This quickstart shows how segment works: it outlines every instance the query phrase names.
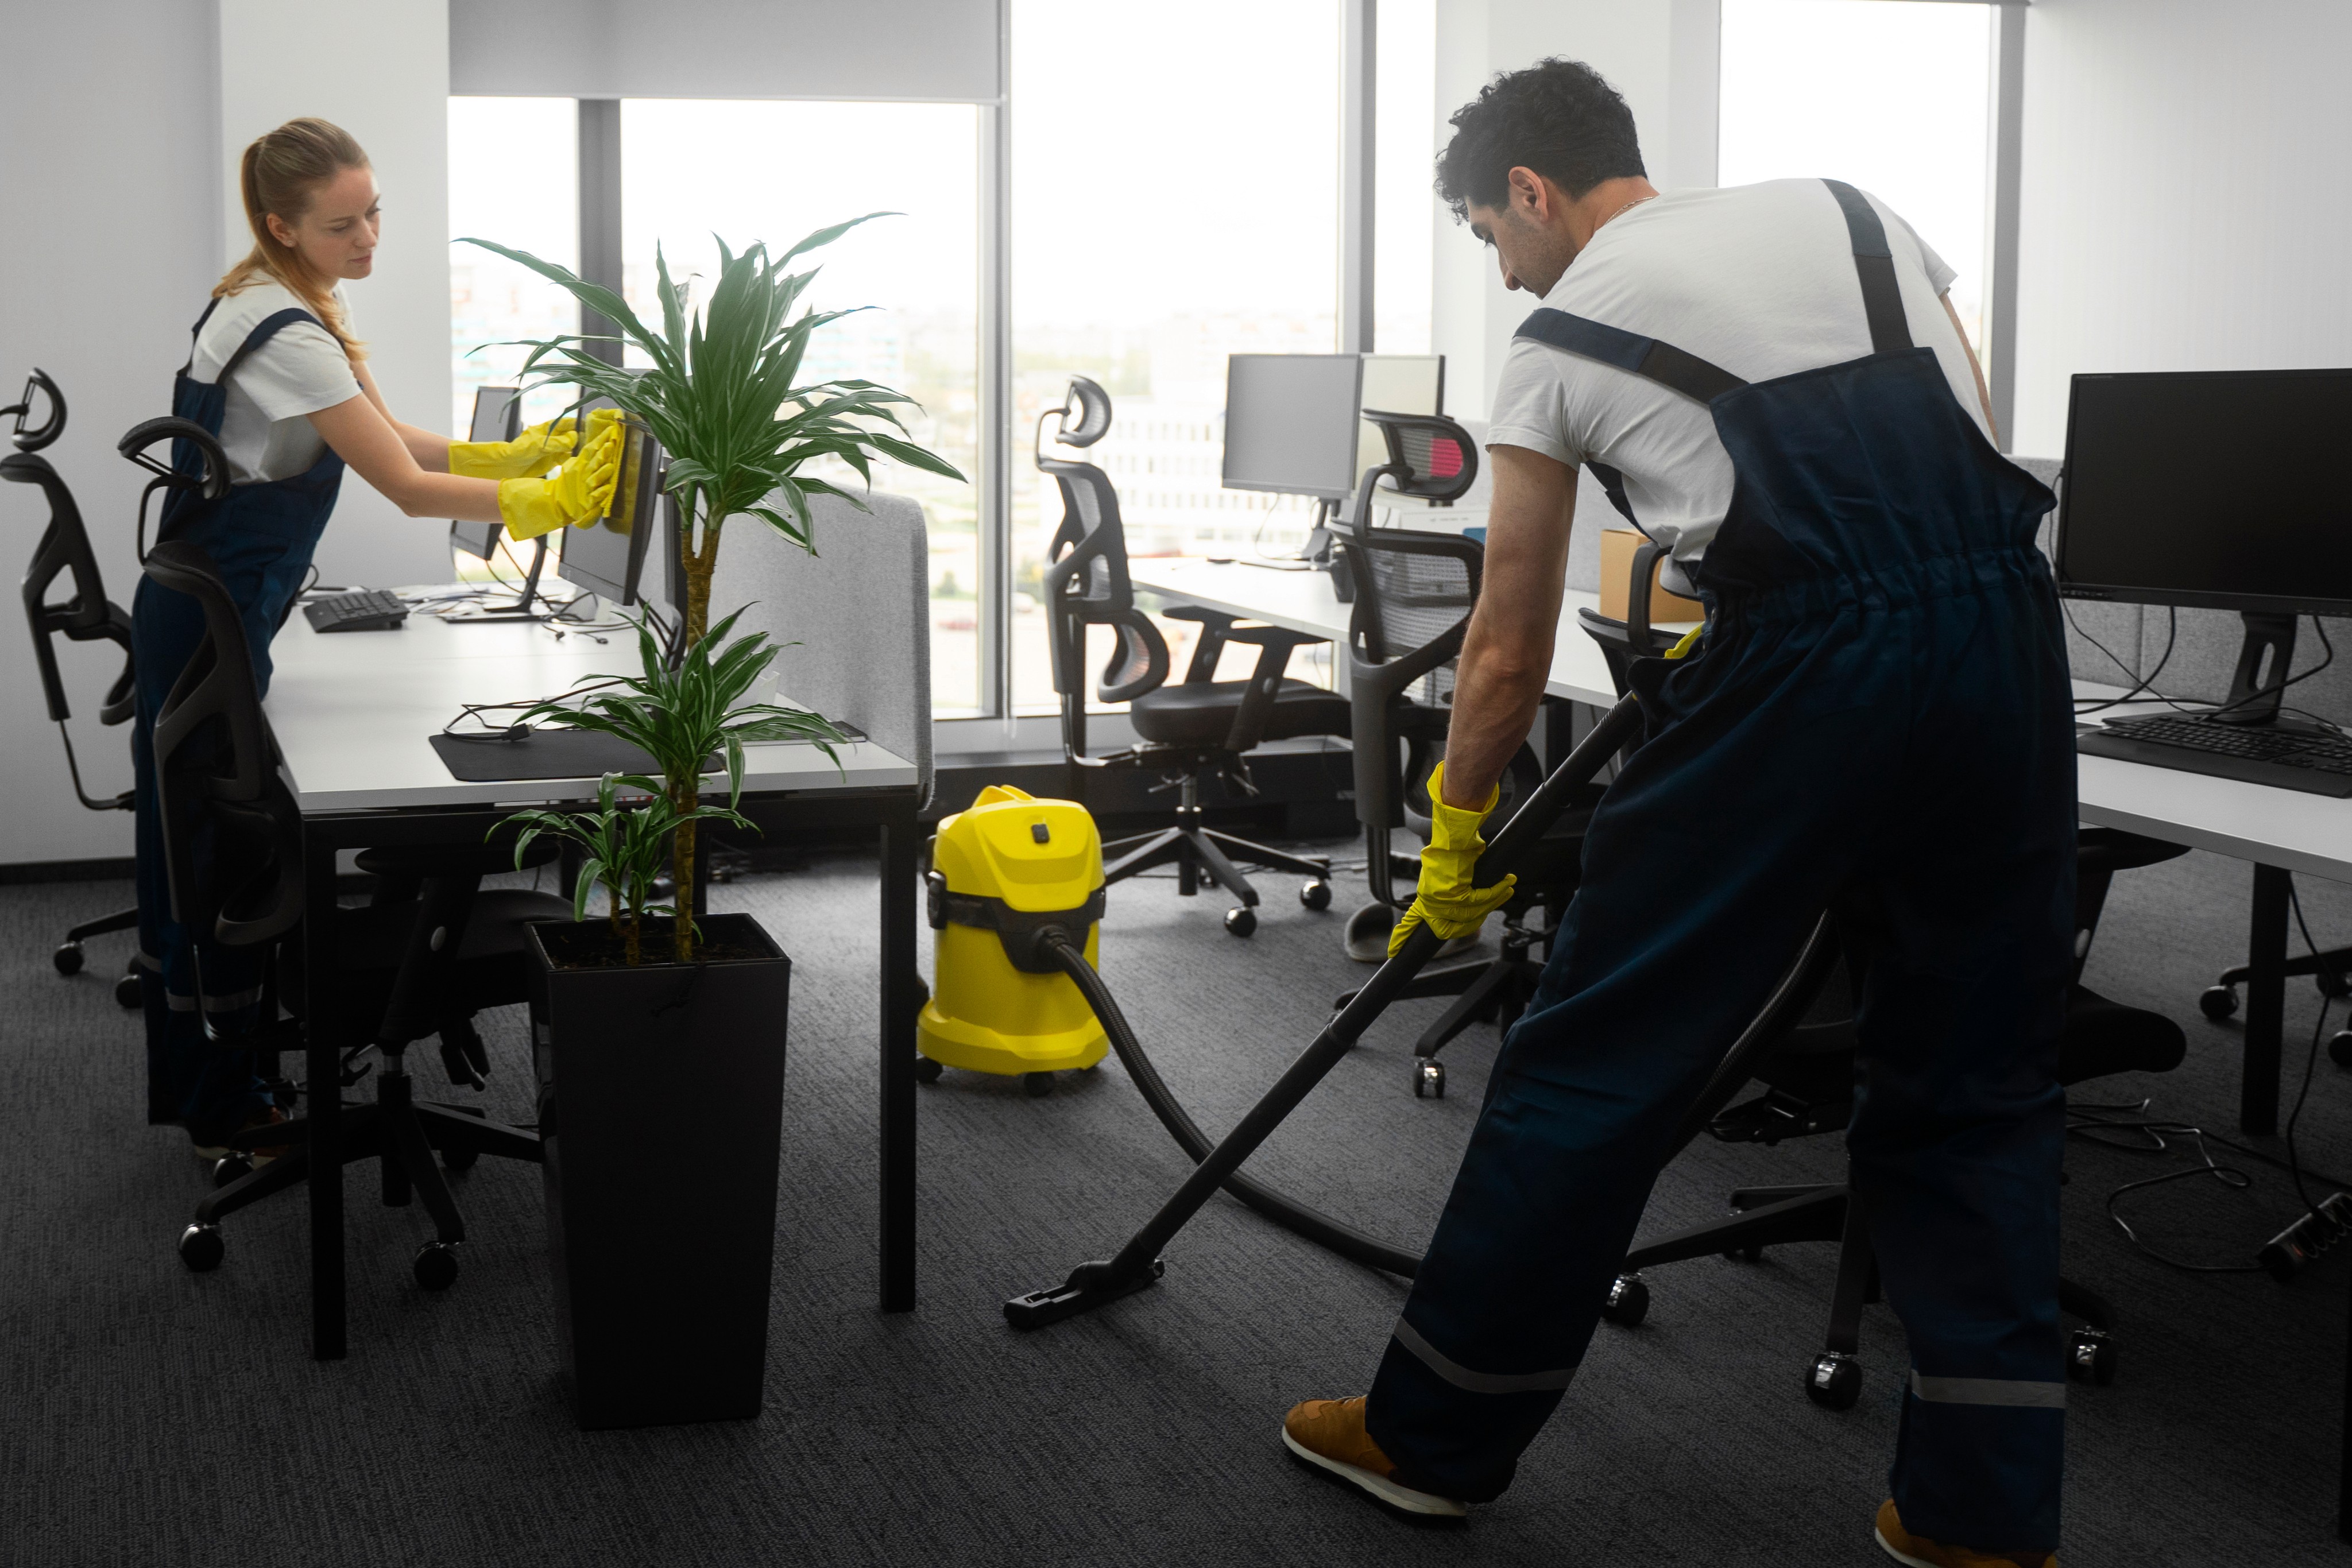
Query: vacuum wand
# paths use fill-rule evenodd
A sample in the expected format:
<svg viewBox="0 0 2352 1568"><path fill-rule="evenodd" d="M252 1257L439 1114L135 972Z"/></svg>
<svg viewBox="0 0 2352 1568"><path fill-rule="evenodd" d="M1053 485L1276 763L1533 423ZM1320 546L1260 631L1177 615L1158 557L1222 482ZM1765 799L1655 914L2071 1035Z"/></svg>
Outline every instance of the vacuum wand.
<svg viewBox="0 0 2352 1568"><path fill-rule="evenodd" d="M1160 1250L1236 1171L1380 1017L1444 944L1425 923L1416 928L1223 1140L1208 1152L1179 1189L1113 1259L1082 1263L1060 1287L1030 1292L1004 1302L1005 1318L1016 1328L1036 1329L1147 1287L1165 1271ZM1628 695L1612 707L1496 834L1481 858L1475 880L1484 885L1499 880L1558 820L1572 800L1638 732L1643 721L1637 698Z"/></svg>

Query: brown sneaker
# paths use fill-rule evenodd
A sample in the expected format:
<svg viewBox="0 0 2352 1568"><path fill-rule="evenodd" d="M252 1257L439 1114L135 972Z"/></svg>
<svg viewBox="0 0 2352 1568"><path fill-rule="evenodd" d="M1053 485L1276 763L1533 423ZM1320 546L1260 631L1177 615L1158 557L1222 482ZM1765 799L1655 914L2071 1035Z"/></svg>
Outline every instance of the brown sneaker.
<svg viewBox="0 0 2352 1568"><path fill-rule="evenodd" d="M1881 1506L1876 1517L1876 1541L1891 1557L1914 1568L2060 1568L2054 1552L1990 1553L1961 1546L1948 1546L1909 1533L1901 1523L1895 1503L1890 1499Z"/></svg>
<svg viewBox="0 0 2352 1568"><path fill-rule="evenodd" d="M1412 1490L1391 1479L1396 1467L1370 1437L1365 1428L1365 1396L1343 1400L1307 1400L1291 1408L1285 1419L1281 1437L1286 1448L1301 1461L1356 1486L1382 1504L1413 1515L1457 1518L1466 1516L1467 1507L1464 1502Z"/></svg>

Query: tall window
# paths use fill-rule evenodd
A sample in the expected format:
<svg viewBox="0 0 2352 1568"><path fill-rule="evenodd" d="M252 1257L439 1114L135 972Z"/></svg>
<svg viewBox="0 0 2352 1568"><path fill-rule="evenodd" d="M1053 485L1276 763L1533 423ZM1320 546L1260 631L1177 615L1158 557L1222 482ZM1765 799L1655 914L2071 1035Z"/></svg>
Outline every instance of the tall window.
<svg viewBox="0 0 2352 1568"><path fill-rule="evenodd" d="M1092 454L1118 486L1130 554L1143 556L1295 551L1312 503L1221 487L1225 359L1234 352L1330 352L1337 347L1340 19L1337 1L1194 0L1177 23L1162 8L1012 0L1013 427L1012 433L1012 679L1016 710L1053 706L1040 572L1061 512L1058 497L1029 458L1041 410L1060 406L1073 371L1095 377L1114 399L1114 423ZM1160 622L1181 670L1196 624Z"/></svg>
<svg viewBox="0 0 2352 1568"><path fill-rule="evenodd" d="M1891 207L1958 272L1949 298L1981 352L1987 264L1994 6L1925 0L1722 0L1719 181L1725 186L1799 175L1836 177L1868 190Z"/></svg>
<svg viewBox="0 0 2352 1568"><path fill-rule="evenodd" d="M1431 351L1433 245L1439 205L1434 191L1436 0L1378 0L1376 37L1374 257L1375 350L1385 353L1425 353Z"/></svg>
<svg viewBox="0 0 2352 1568"><path fill-rule="evenodd" d="M488 238L576 269L578 265L577 103L569 98L460 98L449 99L450 235ZM520 339L541 340L578 331L578 313L572 295L518 265L476 246L453 245L451 252L453 404L451 431L461 438L467 431L477 388L489 384L513 385L528 350L505 345ZM527 423L551 416L568 402L561 388L537 393L524 404Z"/></svg>
<svg viewBox="0 0 2352 1568"><path fill-rule="evenodd" d="M658 241L673 277L716 276L715 235L738 249L757 239L779 252L815 229L877 210L890 212L808 258L822 269L803 301L814 309L856 308L813 338L804 378L866 378L908 393L920 407L900 411L913 440L946 457L971 478L960 484L885 461L875 465L874 486L921 500L929 528L934 710L943 718L981 710L979 642L986 615L978 532L979 111L970 105L937 104L628 99L621 114L625 293L635 309L656 312L655 247ZM822 475L856 491L863 483L843 466Z"/></svg>

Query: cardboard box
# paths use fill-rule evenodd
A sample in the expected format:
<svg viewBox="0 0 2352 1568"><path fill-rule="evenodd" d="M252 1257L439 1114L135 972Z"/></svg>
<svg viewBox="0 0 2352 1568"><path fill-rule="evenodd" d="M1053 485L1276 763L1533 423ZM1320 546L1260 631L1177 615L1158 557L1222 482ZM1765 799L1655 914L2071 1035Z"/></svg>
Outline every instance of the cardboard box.
<svg viewBox="0 0 2352 1568"><path fill-rule="evenodd" d="M1602 616L1622 622L1626 618L1633 557L1645 538L1633 528L1604 528L1600 540L1599 609ZM1666 559L1662 553L1654 567L1648 620L1653 626L1703 621L1706 612L1700 601L1672 593L1657 586L1657 573Z"/></svg>

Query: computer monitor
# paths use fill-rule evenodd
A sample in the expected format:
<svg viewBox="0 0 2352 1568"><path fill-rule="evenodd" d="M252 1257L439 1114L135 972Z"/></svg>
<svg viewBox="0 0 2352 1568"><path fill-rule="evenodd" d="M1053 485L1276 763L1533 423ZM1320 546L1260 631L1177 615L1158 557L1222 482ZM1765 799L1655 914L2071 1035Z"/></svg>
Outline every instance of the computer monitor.
<svg viewBox="0 0 2352 1568"><path fill-rule="evenodd" d="M1238 354L1229 357L1222 482L1228 488L1306 496L1337 503L1351 494L1356 482L1364 356L1353 354L1302 355Z"/></svg>
<svg viewBox="0 0 2352 1568"><path fill-rule="evenodd" d="M1415 355L1365 354L1359 407L1391 413L1439 415L1444 413L1444 356L1437 354ZM1358 474L1388 462L1386 443L1377 427L1363 422L1360 426L1356 465Z"/></svg>
<svg viewBox="0 0 2352 1568"><path fill-rule="evenodd" d="M2236 610L2246 617L2248 643L2230 704L2238 718L2265 718L2278 706L2274 688L2265 703L2246 700L2284 680L2298 614L2352 616L2352 476L2341 455L2345 431L2352 428L2352 370L2080 374L2073 379L2055 553L2061 591L2068 598ZM2271 675L2255 671L2264 650L2273 654Z"/></svg>
<svg viewBox="0 0 2352 1568"><path fill-rule="evenodd" d="M562 528L562 577L611 602L630 606L641 601L641 583L651 562L656 598L673 606L677 602L675 549L657 542L672 517L672 508L665 505L660 477L665 455L649 429L638 420L625 420L621 469L606 515L591 524ZM583 423L596 407L612 405L599 399L580 412Z"/></svg>
<svg viewBox="0 0 2352 1568"><path fill-rule="evenodd" d="M467 439L474 442L514 440L520 432L520 391L517 387L484 386L476 392ZM453 547L485 561L494 558L501 537L502 524L452 521L450 537Z"/></svg>

